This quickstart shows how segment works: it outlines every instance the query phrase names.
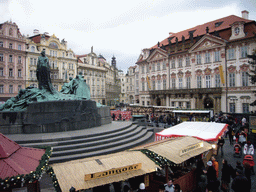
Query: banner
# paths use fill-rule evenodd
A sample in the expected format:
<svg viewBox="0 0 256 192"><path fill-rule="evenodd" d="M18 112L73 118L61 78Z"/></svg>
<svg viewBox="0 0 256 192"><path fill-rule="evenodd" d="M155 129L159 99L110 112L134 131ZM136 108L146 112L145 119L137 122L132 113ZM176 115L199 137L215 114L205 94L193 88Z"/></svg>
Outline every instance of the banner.
<svg viewBox="0 0 256 192"><path fill-rule="evenodd" d="M223 84L225 84L224 73L223 72L223 68L221 64L219 67L220 77L222 85Z"/></svg>

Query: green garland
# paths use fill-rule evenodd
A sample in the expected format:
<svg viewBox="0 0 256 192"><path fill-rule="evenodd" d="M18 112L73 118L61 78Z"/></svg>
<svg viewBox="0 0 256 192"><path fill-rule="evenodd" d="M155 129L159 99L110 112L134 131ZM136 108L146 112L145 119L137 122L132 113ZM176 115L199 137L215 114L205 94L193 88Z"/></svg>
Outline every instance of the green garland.
<svg viewBox="0 0 256 192"><path fill-rule="evenodd" d="M48 173L52 179L53 185L55 189L56 192L61 192L62 191L60 187L57 179L53 169L52 167L48 167L50 168L46 171L47 175Z"/></svg>
<svg viewBox="0 0 256 192"><path fill-rule="evenodd" d="M143 150L139 150L143 153L149 158L153 161L158 165L161 167L164 167L166 165L170 167L171 166L176 166L178 165L174 163L164 157L161 156L156 153L151 151L147 149L141 149Z"/></svg>
<svg viewBox="0 0 256 192"><path fill-rule="evenodd" d="M35 171L31 171L29 174L23 175L25 174L9 177L4 178L6 179L1 179L0 177L0 191L5 190L6 190L9 188L16 188L24 186L24 184L31 183L41 179L42 175L45 171L49 170L50 168L48 164L50 156L51 156L52 150L50 146L46 146L42 147L38 147L36 148L45 149L45 152L43 156L42 156L38 166Z"/></svg>

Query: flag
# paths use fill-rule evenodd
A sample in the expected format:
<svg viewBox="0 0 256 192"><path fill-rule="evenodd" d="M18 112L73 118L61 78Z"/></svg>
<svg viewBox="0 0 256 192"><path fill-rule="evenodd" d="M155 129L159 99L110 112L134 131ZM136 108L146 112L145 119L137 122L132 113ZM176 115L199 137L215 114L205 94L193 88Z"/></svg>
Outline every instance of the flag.
<svg viewBox="0 0 256 192"><path fill-rule="evenodd" d="M151 89L150 81L148 75L147 78L148 89Z"/></svg>
<svg viewBox="0 0 256 192"><path fill-rule="evenodd" d="M220 75L221 83L224 84L225 84L225 82L223 70L222 65L220 65L219 68Z"/></svg>

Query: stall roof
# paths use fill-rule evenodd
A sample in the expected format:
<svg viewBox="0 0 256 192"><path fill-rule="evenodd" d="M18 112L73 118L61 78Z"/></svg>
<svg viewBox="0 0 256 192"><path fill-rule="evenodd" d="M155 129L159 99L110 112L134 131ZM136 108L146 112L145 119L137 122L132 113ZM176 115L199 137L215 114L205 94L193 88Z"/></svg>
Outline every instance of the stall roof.
<svg viewBox="0 0 256 192"><path fill-rule="evenodd" d="M157 141L154 143L146 145L141 147L142 148L138 147L135 149L147 149L161 156L166 158L172 162L176 164L179 164L189 159L205 152L211 149L212 149L212 145L207 142L199 140L199 139L192 137L179 137L179 138L163 140L161 141Z"/></svg>
<svg viewBox="0 0 256 192"><path fill-rule="evenodd" d="M71 161L65 163L53 164L52 166L58 180L60 187L63 191L68 191L72 186L78 190L91 188L115 182L123 181L124 180L138 176L153 172L155 172L157 167L160 168L156 164L140 151L125 151L123 152L100 156ZM85 181L85 175L90 174L107 171L112 169L119 168L136 164L139 164L140 162L142 166L141 169L131 171L114 175L94 179Z"/></svg>
<svg viewBox="0 0 256 192"><path fill-rule="evenodd" d="M209 113L212 111L206 110L174 110L171 112L176 113Z"/></svg>
<svg viewBox="0 0 256 192"><path fill-rule="evenodd" d="M217 141L219 136L223 135L224 131L226 130L228 125L223 123L205 122L184 122L170 128L164 130L158 133L156 133L156 140L161 140L168 137L172 137L189 136L195 137L201 140L208 141Z"/></svg>

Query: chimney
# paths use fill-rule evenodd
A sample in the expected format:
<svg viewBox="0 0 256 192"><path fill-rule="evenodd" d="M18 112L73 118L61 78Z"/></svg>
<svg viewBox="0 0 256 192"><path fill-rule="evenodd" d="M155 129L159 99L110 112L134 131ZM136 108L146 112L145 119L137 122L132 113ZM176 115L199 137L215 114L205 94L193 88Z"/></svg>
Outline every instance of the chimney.
<svg viewBox="0 0 256 192"><path fill-rule="evenodd" d="M249 13L249 12L245 10L241 12L242 14L242 18L247 19L248 19Z"/></svg>
<svg viewBox="0 0 256 192"><path fill-rule="evenodd" d="M39 30L38 29L34 29L33 33L34 35L38 35L39 34Z"/></svg>

